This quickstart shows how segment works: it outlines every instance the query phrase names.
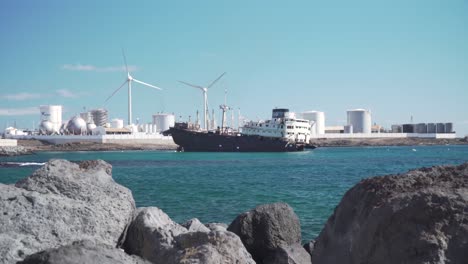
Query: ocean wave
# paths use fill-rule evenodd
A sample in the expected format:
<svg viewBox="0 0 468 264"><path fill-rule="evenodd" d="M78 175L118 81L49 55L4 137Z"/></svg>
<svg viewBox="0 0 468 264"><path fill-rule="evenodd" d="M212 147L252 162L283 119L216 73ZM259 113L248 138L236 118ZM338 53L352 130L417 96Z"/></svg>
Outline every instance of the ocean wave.
<svg viewBox="0 0 468 264"><path fill-rule="evenodd" d="M0 167L16 167L33 166L42 166L46 163L34 162L0 162Z"/></svg>

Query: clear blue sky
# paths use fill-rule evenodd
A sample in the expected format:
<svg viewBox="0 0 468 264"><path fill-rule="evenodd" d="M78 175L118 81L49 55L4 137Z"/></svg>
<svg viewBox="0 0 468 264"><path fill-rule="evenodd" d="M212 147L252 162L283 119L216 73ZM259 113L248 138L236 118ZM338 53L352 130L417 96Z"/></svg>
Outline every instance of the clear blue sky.
<svg viewBox="0 0 468 264"><path fill-rule="evenodd" d="M228 88L228 104L240 109L248 119L268 118L273 107L287 107L294 111L320 110L325 112L327 125L345 124L347 108L366 108L372 111L373 121L386 126L410 121L410 115L417 122L454 122L459 136L468 134L468 0L438 1L231 1L22 1L4 0L0 9L0 71L2 78L0 86L0 128L15 121L19 127L32 127L32 121L39 121L38 105L45 104L62 104L65 108L64 118L68 118L83 110L104 106L104 101L125 79L121 49L125 49L129 66L135 69L132 73L135 78L164 88L161 92L135 84L133 91L133 115L148 123L152 114L160 111L171 112L186 119L202 108L201 91L179 84L178 79L206 86L225 70L228 74L208 92L209 103L219 117L218 105L224 102L224 89ZM124 88L105 105L112 118L127 118L127 92Z"/></svg>

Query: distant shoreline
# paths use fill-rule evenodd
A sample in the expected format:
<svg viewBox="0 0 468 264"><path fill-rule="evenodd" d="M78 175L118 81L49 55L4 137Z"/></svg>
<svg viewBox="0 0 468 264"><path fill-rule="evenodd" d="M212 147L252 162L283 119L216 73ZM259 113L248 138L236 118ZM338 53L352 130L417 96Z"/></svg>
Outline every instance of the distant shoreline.
<svg viewBox="0 0 468 264"><path fill-rule="evenodd" d="M315 139L311 140L311 144L320 147L348 147L371 146L425 146L448 145L468 145L468 138L464 138L446 139L438 139L416 138L379 138L357 139Z"/></svg>
<svg viewBox="0 0 468 264"><path fill-rule="evenodd" d="M131 150L177 150L177 145L173 142L162 143L154 144L137 144L133 143L125 144L117 144L113 143L99 144L89 142L71 143L54 145L35 140L18 140L18 146L22 146L33 152L52 151L108 151ZM463 145L468 144L468 138L444 139L405 138L371 138L369 139L315 139L310 142L317 147L337 147L360 146L402 146L431 145Z"/></svg>
<svg viewBox="0 0 468 264"><path fill-rule="evenodd" d="M148 144L135 143L123 144L109 143L103 144L91 142L83 142L60 144L55 145L44 142L37 140L18 140L18 146L21 146L33 152L60 151L112 151L135 150L177 150L177 145L171 141L166 143Z"/></svg>

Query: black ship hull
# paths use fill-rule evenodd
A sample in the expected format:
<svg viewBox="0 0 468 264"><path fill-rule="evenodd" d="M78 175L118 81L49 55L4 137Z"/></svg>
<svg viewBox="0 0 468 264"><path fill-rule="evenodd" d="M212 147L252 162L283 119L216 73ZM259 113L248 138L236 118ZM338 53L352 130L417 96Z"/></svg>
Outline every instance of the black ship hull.
<svg viewBox="0 0 468 264"><path fill-rule="evenodd" d="M307 146L303 143L288 142L286 139L244 135L228 135L216 133L195 131L182 128L171 128L167 133L171 134L174 141L179 147L179 151L194 152L287 152L302 151L306 148L314 148L311 146Z"/></svg>

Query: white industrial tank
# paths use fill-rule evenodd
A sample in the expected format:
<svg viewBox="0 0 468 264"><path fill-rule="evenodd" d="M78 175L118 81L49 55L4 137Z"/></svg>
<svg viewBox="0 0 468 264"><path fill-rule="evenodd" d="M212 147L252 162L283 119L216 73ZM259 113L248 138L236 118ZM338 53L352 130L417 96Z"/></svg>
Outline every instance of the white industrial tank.
<svg viewBox="0 0 468 264"><path fill-rule="evenodd" d="M302 118L311 121L311 133L314 134L325 134L325 113L320 111L307 111L302 113L301 114Z"/></svg>
<svg viewBox="0 0 468 264"><path fill-rule="evenodd" d="M75 135L82 135L80 134L86 133L87 126L85 121L80 116L76 116L69 120L67 127L68 132Z"/></svg>
<svg viewBox="0 0 468 264"><path fill-rule="evenodd" d="M43 120L39 125L39 130L40 134L45 135L50 135L57 131L55 131L53 123L47 120Z"/></svg>
<svg viewBox="0 0 468 264"><path fill-rule="evenodd" d="M154 132L161 132L169 129L169 128L174 126L175 122L175 116L172 114L166 114L163 113L159 114L155 114L151 117L153 117L153 125L157 126L155 127L157 128L152 131Z"/></svg>
<svg viewBox="0 0 468 264"><path fill-rule="evenodd" d="M101 108L99 109L95 109L91 111L91 114L94 124L96 124L96 126L105 126L108 121L108 111L105 109Z"/></svg>
<svg viewBox="0 0 468 264"><path fill-rule="evenodd" d="M119 119L115 118L117 119L112 119L111 122L111 127L114 128L123 128L124 126L124 124L123 119Z"/></svg>
<svg viewBox="0 0 468 264"><path fill-rule="evenodd" d="M94 123L93 119L92 114L91 112L82 112L81 114L80 112L80 117L85 120L86 123Z"/></svg>
<svg viewBox="0 0 468 264"><path fill-rule="evenodd" d="M371 133L371 115L370 111L363 109L354 109L352 110L348 110L347 113L347 125L351 125L353 128L353 133Z"/></svg>
<svg viewBox="0 0 468 264"><path fill-rule="evenodd" d="M40 116L41 121L47 121L51 122L53 131L54 133L58 133L60 129L60 127L62 123L62 106L60 105L42 105L38 108L40 109L41 118Z"/></svg>
<svg viewBox="0 0 468 264"><path fill-rule="evenodd" d="M96 128L97 126L93 123L88 123L87 126L87 130L90 131Z"/></svg>

